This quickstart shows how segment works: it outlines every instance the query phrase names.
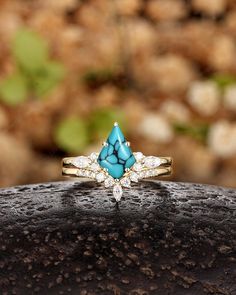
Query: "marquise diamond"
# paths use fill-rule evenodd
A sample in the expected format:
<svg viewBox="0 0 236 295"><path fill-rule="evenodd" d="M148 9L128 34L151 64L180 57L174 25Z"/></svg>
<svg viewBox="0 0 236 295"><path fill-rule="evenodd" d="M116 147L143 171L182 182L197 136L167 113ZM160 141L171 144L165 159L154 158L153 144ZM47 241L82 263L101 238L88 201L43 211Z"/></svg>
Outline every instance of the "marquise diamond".
<svg viewBox="0 0 236 295"><path fill-rule="evenodd" d="M77 167L80 168L84 168L88 167L91 162L89 158L84 156L80 156L78 157L77 157L72 160L72 164Z"/></svg>
<svg viewBox="0 0 236 295"><path fill-rule="evenodd" d="M120 201L122 196L123 192L121 185L118 183L114 185L113 190L113 195L117 202Z"/></svg>
<svg viewBox="0 0 236 295"><path fill-rule="evenodd" d="M160 166L161 162L160 158L151 156L147 156L149 157L146 157L144 161L144 165L148 168L155 168L159 166Z"/></svg>

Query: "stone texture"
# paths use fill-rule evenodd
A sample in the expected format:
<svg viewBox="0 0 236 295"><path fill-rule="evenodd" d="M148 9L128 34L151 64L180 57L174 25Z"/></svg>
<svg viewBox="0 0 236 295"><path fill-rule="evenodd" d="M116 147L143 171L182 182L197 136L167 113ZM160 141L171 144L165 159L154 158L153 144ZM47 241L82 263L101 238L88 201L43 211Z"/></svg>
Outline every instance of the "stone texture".
<svg viewBox="0 0 236 295"><path fill-rule="evenodd" d="M102 168L106 168L111 176L116 179L120 179L124 174L126 168L131 168L136 161L130 148L127 143L123 134L119 126L114 126L110 134L107 139L107 145L103 147L100 153L98 158L98 162Z"/></svg>
<svg viewBox="0 0 236 295"><path fill-rule="evenodd" d="M0 294L43 294L52 295L56 294L123 295L158 295L188 295L197 294L236 295L236 190L197 184L167 182L145 181L124 192L125 199L117 206L110 191L92 182L63 182L23 186L0 190Z"/></svg>

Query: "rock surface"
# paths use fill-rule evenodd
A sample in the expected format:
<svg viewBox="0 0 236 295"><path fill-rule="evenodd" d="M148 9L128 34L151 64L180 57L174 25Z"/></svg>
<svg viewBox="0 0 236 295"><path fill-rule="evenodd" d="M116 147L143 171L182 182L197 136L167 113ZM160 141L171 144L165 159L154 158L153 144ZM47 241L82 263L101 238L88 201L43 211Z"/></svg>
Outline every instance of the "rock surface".
<svg viewBox="0 0 236 295"><path fill-rule="evenodd" d="M177 295L204 294L236 294L236 190L204 185L168 182L146 181L126 190L118 207L112 197L112 192L91 182L62 182L15 187L0 190L0 294L74 294L89 295L96 294L162 295L173 294Z"/></svg>

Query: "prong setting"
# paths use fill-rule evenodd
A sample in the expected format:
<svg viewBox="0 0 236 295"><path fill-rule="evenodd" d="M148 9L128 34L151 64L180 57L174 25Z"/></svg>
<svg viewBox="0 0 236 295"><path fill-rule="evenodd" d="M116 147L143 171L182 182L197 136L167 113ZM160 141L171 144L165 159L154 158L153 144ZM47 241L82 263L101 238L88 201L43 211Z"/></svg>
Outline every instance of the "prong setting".
<svg viewBox="0 0 236 295"><path fill-rule="evenodd" d="M113 187L113 195L117 202L120 201L123 191L123 190L128 188L132 186L132 183L136 183L143 179L152 177L161 176L166 176L171 174L172 170L171 163L172 165L172 159L169 157L163 157L145 156L140 153L134 153L136 157L136 163L130 168L125 168L125 174L120 178L114 178L110 176L107 168L104 168L98 165L97 160L97 153L94 153L87 157L84 156L68 158L63 159L63 167L62 169L63 175L74 176L88 178L96 180L98 183L102 183L106 188Z"/></svg>
<svg viewBox="0 0 236 295"><path fill-rule="evenodd" d="M107 175L108 175L108 169L106 168L102 168L103 172Z"/></svg>
<svg viewBox="0 0 236 295"><path fill-rule="evenodd" d="M65 158L62 160L63 166L62 171L63 175L81 177L93 179L99 183L103 183L106 188L113 187L113 195L117 202L120 201L124 188L130 188L132 183L135 183L142 179L158 176L163 176L170 175L172 171L172 159L169 157L163 157L145 156L140 152L133 152L130 148L130 142L126 140L117 122L116 121L106 141L103 142L103 147L100 153L93 153L88 156L84 156Z"/></svg>

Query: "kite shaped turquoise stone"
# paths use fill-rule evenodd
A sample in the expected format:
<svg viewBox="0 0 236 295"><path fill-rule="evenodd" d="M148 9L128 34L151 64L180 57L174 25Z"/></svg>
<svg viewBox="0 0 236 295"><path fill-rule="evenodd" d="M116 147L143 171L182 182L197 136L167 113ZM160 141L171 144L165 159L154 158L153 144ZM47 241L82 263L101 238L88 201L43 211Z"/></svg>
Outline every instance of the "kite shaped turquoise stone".
<svg viewBox="0 0 236 295"><path fill-rule="evenodd" d="M120 179L124 174L126 172L126 168L131 168L136 161L134 156L129 146L128 146L124 136L121 130L117 124L115 124L107 140L105 145L102 149L98 157L98 162L100 166L108 171L109 175L116 179Z"/></svg>

